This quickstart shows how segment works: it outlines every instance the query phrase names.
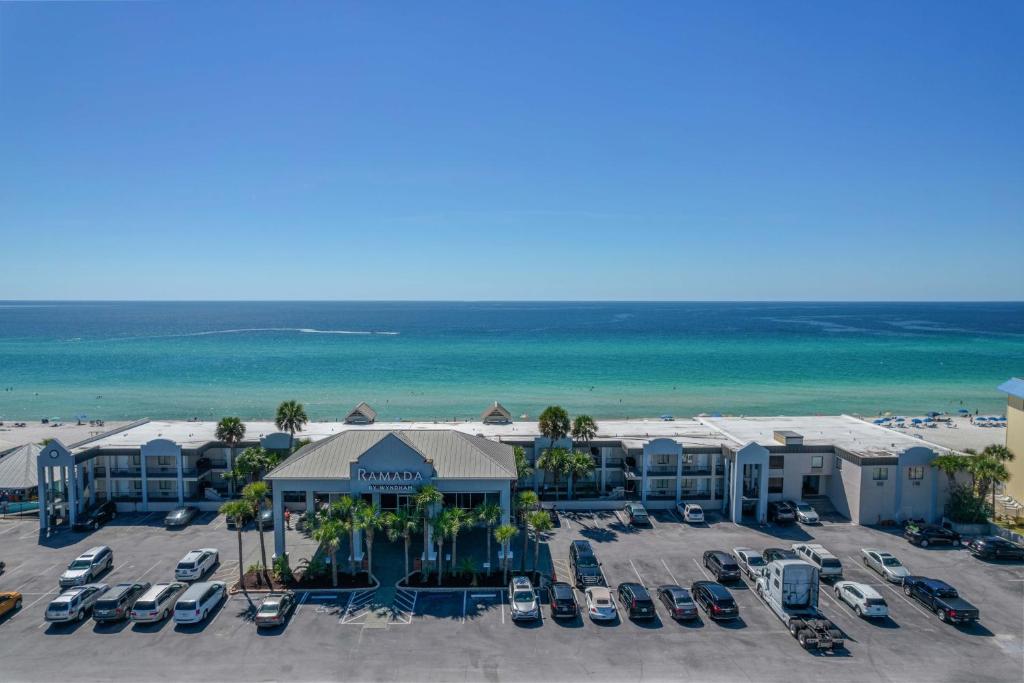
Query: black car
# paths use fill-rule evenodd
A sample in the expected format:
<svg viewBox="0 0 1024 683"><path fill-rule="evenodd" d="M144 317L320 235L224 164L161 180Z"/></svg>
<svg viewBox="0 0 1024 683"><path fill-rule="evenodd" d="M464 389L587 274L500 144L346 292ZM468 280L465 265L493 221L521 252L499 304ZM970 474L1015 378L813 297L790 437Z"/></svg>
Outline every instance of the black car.
<svg viewBox="0 0 1024 683"><path fill-rule="evenodd" d="M762 556L766 563L769 563L776 560L795 560L799 558L795 552L789 549L776 548L767 548L763 551Z"/></svg>
<svg viewBox="0 0 1024 683"><path fill-rule="evenodd" d="M167 527L182 527L188 525L195 517L198 513L198 509L192 506L185 506L170 511L166 516L163 523Z"/></svg>
<svg viewBox="0 0 1024 683"><path fill-rule="evenodd" d="M712 620L726 620L739 618L739 610L735 601L727 589L719 583L710 581L699 581L692 584L691 589L691 594L694 600Z"/></svg>
<svg viewBox="0 0 1024 683"><path fill-rule="evenodd" d="M703 564L716 578L719 582L728 581L735 581L741 578L740 568L731 554L718 550L710 550L703 553Z"/></svg>
<svg viewBox="0 0 1024 683"><path fill-rule="evenodd" d="M79 518L73 526L74 530L78 531L95 530L116 517L117 511L116 504L112 501L107 501L100 504Z"/></svg>
<svg viewBox="0 0 1024 683"><path fill-rule="evenodd" d="M604 586L605 582L599 563L589 542L584 540L572 541L570 548L570 559L576 586L583 588L589 586Z"/></svg>
<svg viewBox="0 0 1024 683"><path fill-rule="evenodd" d="M113 586L97 600L93 608L92 617L98 623L122 621L129 618L131 610L135 603L152 585L148 582L140 582L138 583L121 583Z"/></svg>
<svg viewBox="0 0 1024 683"><path fill-rule="evenodd" d="M630 618L637 619L650 619L655 617L656 613L653 601L645 587L638 583L623 583L618 586L618 596L620 603L627 612Z"/></svg>
<svg viewBox="0 0 1024 683"><path fill-rule="evenodd" d="M905 530L903 536L912 544L923 548L932 545L950 545L957 548L961 543L961 537L959 533L942 527L934 526L919 527L913 526L908 526Z"/></svg>
<svg viewBox="0 0 1024 683"><path fill-rule="evenodd" d="M266 508L260 511L259 520L262 525L262 530L270 530L274 528L273 508Z"/></svg>
<svg viewBox="0 0 1024 683"><path fill-rule="evenodd" d="M677 585L663 585L658 588L657 593L660 600L673 618L680 620L697 618L698 614L696 605L693 600L690 591Z"/></svg>
<svg viewBox="0 0 1024 683"><path fill-rule="evenodd" d="M796 510L784 501L770 501L767 507L767 516L769 521L781 524L794 523L796 520Z"/></svg>
<svg viewBox="0 0 1024 683"><path fill-rule="evenodd" d="M987 559L1003 559L1024 560L1024 547L1009 540L998 536L985 536L975 538L965 544L969 551L976 557Z"/></svg>
<svg viewBox="0 0 1024 683"><path fill-rule="evenodd" d="M958 592L951 586L942 581L920 576L909 576L904 579L903 587L906 595L913 598L935 613L940 620L947 623L971 623L977 621L980 615L979 611L976 607L959 596Z"/></svg>
<svg viewBox="0 0 1024 683"><path fill-rule="evenodd" d="M578 605L574 590L570 584L563 582L555 582L548 585L548 597L552 618L575 618L578 613Z"/></svg>

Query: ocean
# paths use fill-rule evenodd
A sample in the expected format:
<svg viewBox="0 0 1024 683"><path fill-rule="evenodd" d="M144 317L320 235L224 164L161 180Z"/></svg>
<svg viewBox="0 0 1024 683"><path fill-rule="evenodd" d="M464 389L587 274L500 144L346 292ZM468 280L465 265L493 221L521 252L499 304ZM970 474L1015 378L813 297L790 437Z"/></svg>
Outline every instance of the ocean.
<svg viewBox="0 0 1024 683"><path fill-rule="evenodd" d="M501 401L513 414L534 417L549 403L600 418L718 413L755 415L954 411L961 407L1001 415L1006 400L994 387L1012 375L1024 375L1024 303L696 303L246 302L1 302L0 315L0 416L9 419L88 419L270 417L281 399L302 401L312 419L338 419L363 399L379 411L381 420L475 419L491 401Z"/></svg>

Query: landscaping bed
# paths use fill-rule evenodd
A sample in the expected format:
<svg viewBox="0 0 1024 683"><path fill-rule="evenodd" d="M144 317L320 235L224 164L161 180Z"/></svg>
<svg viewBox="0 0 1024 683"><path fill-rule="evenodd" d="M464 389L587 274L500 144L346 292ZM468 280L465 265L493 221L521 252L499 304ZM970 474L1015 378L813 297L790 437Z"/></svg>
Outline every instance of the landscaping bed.
<svg viewBox="0 0 1024 683"><path fill-rule="evenodd" d="M422 580L422 575L418 572L414 573L399 583L399 587L414 588L506 588L507 584L503 578L502 572L496 570L489 577L485 574L479 574L475 576L462 574L445 574L438 585L437 574L432 572L427 576L426 580ZM536 571L521 572L515 571L508 574L510 580L512 576L527 576L534 586L540 586L540 580L546 576Z"/></svg>
<svg viewBox="0 0 1024 683"><path fill-rule="evenodd" d="M246 590L270 590L275 591L313 589L339 589L370 588L376 586L376 582L371 580L367 572L360 572L353 574L339 572L337 585L335 586L329 573L325 576L307 576L301 572L297 573L291 581L286 582L275 579L273 572L268 572L270 579L270 585L266 582L262 571L251 571L245 573L241 587Z"/></svg>

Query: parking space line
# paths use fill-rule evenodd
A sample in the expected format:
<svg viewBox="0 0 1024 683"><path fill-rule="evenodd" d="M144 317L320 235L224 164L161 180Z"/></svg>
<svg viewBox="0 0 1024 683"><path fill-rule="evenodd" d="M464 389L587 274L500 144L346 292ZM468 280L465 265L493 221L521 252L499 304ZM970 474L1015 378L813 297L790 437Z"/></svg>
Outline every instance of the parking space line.
<svg viewBox="0 0 1024 683"><path fill-rule="evenodd" d="M653 515L648 515L648 520L652 526L652 529L657 529Z"/></svg>
<svg viewBox="0 0 1024 683"><path fill-rule="evenodd" d="M680 585L673 573L668 566L664 559L660 559L661 562L672 580L675 585Z"/></svg>
<svg viewBox="0 0 1024 683"><path fill-rule="evenodd" d="M691 558L694 563L705 577L707 580L711 580L710 576L697 560L696 558Z"/></svg>
<svg viewBox="0 0 1024 683"><path fill-rule="evenodd" d="M140 576L140 579L145 577L147 575L160 564L160 560L156 562Z"/></svg>
<svg viewBox="0 0 1024 683"><path fill-rule="evenodd" d="M309 597L310 594L307 590L303 595L296 608L295 613L295 617L299 614L303 605L305 604Z"/></svg>
<svg viewBox="0 0 1024 683"><path fill-rule="evenodd" d="M461 623L465 623L467 606L468 591L463 591L463 595L464 597L463 601L462 614Z"/></svg>
<svg viewBox="0 0 1024 683"><path fill-rule="evenodd" d="M646 584L633 562L630 558L629 562L634 572L637 576L639 581L642 585L646 587Z"/></svg>
<svg viewBox="0 0 1024 683"><path fill-rule="evenodd" d="M31 603L27 605L23 606L22 611L15 615L16 616L23 613L33 606L39 602L44 599L49 595L58 593L58 589L54 589L46 593L43 593L42 596Z"/></svg>

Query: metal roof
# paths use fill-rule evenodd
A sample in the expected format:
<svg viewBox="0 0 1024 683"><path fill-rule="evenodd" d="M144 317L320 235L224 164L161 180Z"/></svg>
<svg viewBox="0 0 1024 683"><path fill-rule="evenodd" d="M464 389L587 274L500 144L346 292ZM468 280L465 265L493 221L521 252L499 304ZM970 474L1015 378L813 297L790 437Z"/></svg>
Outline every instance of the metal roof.
<svg viewBox="0 0 1024 683"><path fill-rule="evenodd" d="M1014 397L1024 399L1024 379L1014 377L1000 385L999 384L998 390Z"/></svg>
<svg viewBox="0 0 1024 683"><path fill-rule="evenodd" d="M0 458L0 489L25 489L38 487L37 459L42 447L34 443L29 443L17 448Z"/></svg>
<svg viewBox="0 0 1024 683"><path fill-rule="evenodd" d="M430 430L349 430L302 448L265 476L270 481L278 479L350 479L350 465L367 451L388 437L395 437L432 464L438 478L453 479L515 479L517 475L513 446L450 429Z"/></svg>

